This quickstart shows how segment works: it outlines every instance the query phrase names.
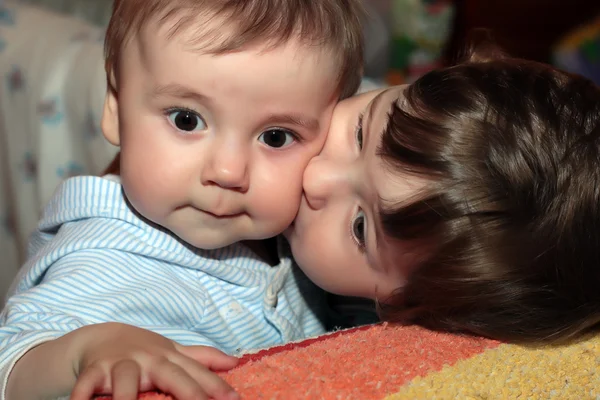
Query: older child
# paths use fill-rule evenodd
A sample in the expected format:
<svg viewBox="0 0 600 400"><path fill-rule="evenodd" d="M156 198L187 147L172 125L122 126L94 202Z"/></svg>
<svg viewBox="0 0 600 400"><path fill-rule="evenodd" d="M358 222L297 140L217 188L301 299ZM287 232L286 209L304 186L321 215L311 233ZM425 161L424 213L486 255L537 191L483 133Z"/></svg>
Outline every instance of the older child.
<svg viewBox="0 0 600 400"><path fill-rule="evenodd" d="M293 265L284 245L273 253L265 246L244 246L239 241L263 239L279 234L294 220L301 197L303 169L322 147L335 103L355 92L360 81L362 58L359 4L357 0L122 0L116 1L106 40L108 85L102 128L107 140L120 147L120 176L74 178L64 183L49 204L31 245L31 255L0 318L0 398L11 400L46 398L72 393L72 399L87 399L95 392L110 392L118 399L134 398L138 390L157 388L173 393L179 400L236 397L230 388L207 368L231 368L237 361L212 348L234 354L240 349L264 347L324 332L319 310L320 293Z"/></svg>
<svg viewBox="0 0 600 400"><path fill-rule="evenodd" d="M561 341L600 327L600 89L587 79L562 72L547 65L505 57L492 47L479 48L463 64L429 73L409 86L400 86L347 99L338 104L323 152L309 163L304 175L304 196L294 224L286 233L298 264L312 280L326 290L340 294L368 297L379 301L382 318L392 321L415 322L431 328L473 333L503 340L522 342Z"/></svg>

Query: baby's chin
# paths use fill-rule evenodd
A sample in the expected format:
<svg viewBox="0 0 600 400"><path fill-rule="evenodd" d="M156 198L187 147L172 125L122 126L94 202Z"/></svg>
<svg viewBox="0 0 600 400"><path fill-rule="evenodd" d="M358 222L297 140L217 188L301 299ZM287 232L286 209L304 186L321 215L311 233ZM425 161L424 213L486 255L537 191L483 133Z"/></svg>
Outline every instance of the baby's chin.
<svg viewBox="0 0 600 400"><path fill-rule="evenodd" d="M226 247L231 245L242 240L228 238L227 239L215 240L208 239L194 240L183 240L183 242L187 243L192 246L199 249L206 250L214 250Z"/></svg>
<svg viewBox="0 0 600 400"><path fill-rule="evenodd" d="M176 231L172 230L171 232L183 243L198 249L207 250L214 250L226 247L240 241L245 240L242 235L231 232L220 230L192 231L194 232L186 231Z"/></svg>

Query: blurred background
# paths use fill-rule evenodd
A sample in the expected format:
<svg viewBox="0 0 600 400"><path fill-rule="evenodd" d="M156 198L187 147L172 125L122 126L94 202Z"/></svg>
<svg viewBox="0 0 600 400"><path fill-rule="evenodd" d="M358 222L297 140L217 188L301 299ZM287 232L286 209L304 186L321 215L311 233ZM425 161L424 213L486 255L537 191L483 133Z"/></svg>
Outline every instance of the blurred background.
<svg viewBox="0 0 600 400"><path fill-rule="evenodd" d="M109 18L112 0L0 0L0 299L24 260L28 235L35 227L41 211L58 184L67 177L82 174L100 174L117 151L105 142L100 132L99 123L106 86L103 65L103 30ZM470 30L477 27L489 28L498 44L512 55L554 64L564 69L584 75L600 84L600 0L364 0L368 13L365 29L366 87L409 82L433 68L450 63L459 52Z"/></svg>
<svg viewBox="0 0 600 400"><path fill-rule="evenodd" d="M441 51L441 57L438 61L447 62L452 61L471 29L478 27L489 28L500 45L512 55L544 62L555 62L558 45L571 35L571 45L578 41L585 42L585 25L596 28L600 17L600 0L363 0L370 16L365 31L367 42L367 75L376 78L384 78L390 68L405 74L409 66L426 63L432 55L423 55L423 53ZM22 0L23 3L37 4L56 11L82 18L100 27L105 26L110 16L111 0ZM588 51L594 51L594 43L588 43ZM592 39L598 37L591 32L587 32ZM420 70L428 68L421 66Z"/></svg>

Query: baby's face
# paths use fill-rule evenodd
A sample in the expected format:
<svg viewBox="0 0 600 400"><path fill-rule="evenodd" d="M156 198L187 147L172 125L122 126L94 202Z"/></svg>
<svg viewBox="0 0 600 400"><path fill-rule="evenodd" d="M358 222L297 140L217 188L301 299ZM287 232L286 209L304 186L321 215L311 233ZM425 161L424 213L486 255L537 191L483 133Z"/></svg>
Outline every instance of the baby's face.
<svg viewBox="0 0 600 400"><path fill-rule="evenodd" d="M120 65L118 97L109 95L106 108L115 108L113 120L109 111L105 112L105 137L121 147L121 178L127 197L138 212L150 220L168 229L188 243L203 249L219 248L241 240L262 239L281 233L295 218L301 198L303 173L308 161L322 149L337 98L337 67L334 58L325 50L300 44L293 40L272 50L259 46L221 55L206 54L193 48L191 32L181 32L169 37L168 24L147 27L125 47Z"/></svg>
<svg viewBox="0 0 600 400"><path fill-rule="evenodd" d="M293 224L285 233L290 243L296 261L311 280L328 291L343 295L384 299L397 289L403 286L411 267L415 262L406 246L390 238L384 233L379 216L381 210L409 199L421 189L425 183L415 177L396 173L381 159L377 152L393 103L402 100L405 87L400 86L384 90L366 93L340 102L335 109L327 139L322 152L309 163L304 174L303 196L298 214Z"/></svg>

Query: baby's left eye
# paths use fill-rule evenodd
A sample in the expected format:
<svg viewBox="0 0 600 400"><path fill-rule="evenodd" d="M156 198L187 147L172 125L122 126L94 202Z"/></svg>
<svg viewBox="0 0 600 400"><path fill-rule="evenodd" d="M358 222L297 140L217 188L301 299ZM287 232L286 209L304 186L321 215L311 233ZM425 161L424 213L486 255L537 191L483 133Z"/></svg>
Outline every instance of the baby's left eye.
<svg viewBox="0 0 600 400"><path fill-rule="evenodd" d="M281 148L286 147L294 143L297 139L296 135L292 132L284 129L278 128L273 128L268 130L267 130L260 135L259 140L264 143L268 146L274 148Z"/></svg>
<svg viewBox="0 0 600 400"><path fill-rule="evenodd" d="M353 239L357 245L360 249L364 249L366 245L366 218L364 213L361 209L355 216L351 224L351 235Z"/></svg>
<svg viewBox="0 0 600 400"><path fill-rule="evenodd" d="M206 124L200 115L192 111L188 110L174 110L168 113L168 118L178 130L185 132L192 132L198 130L202 130L206 129Z"/></svg>

